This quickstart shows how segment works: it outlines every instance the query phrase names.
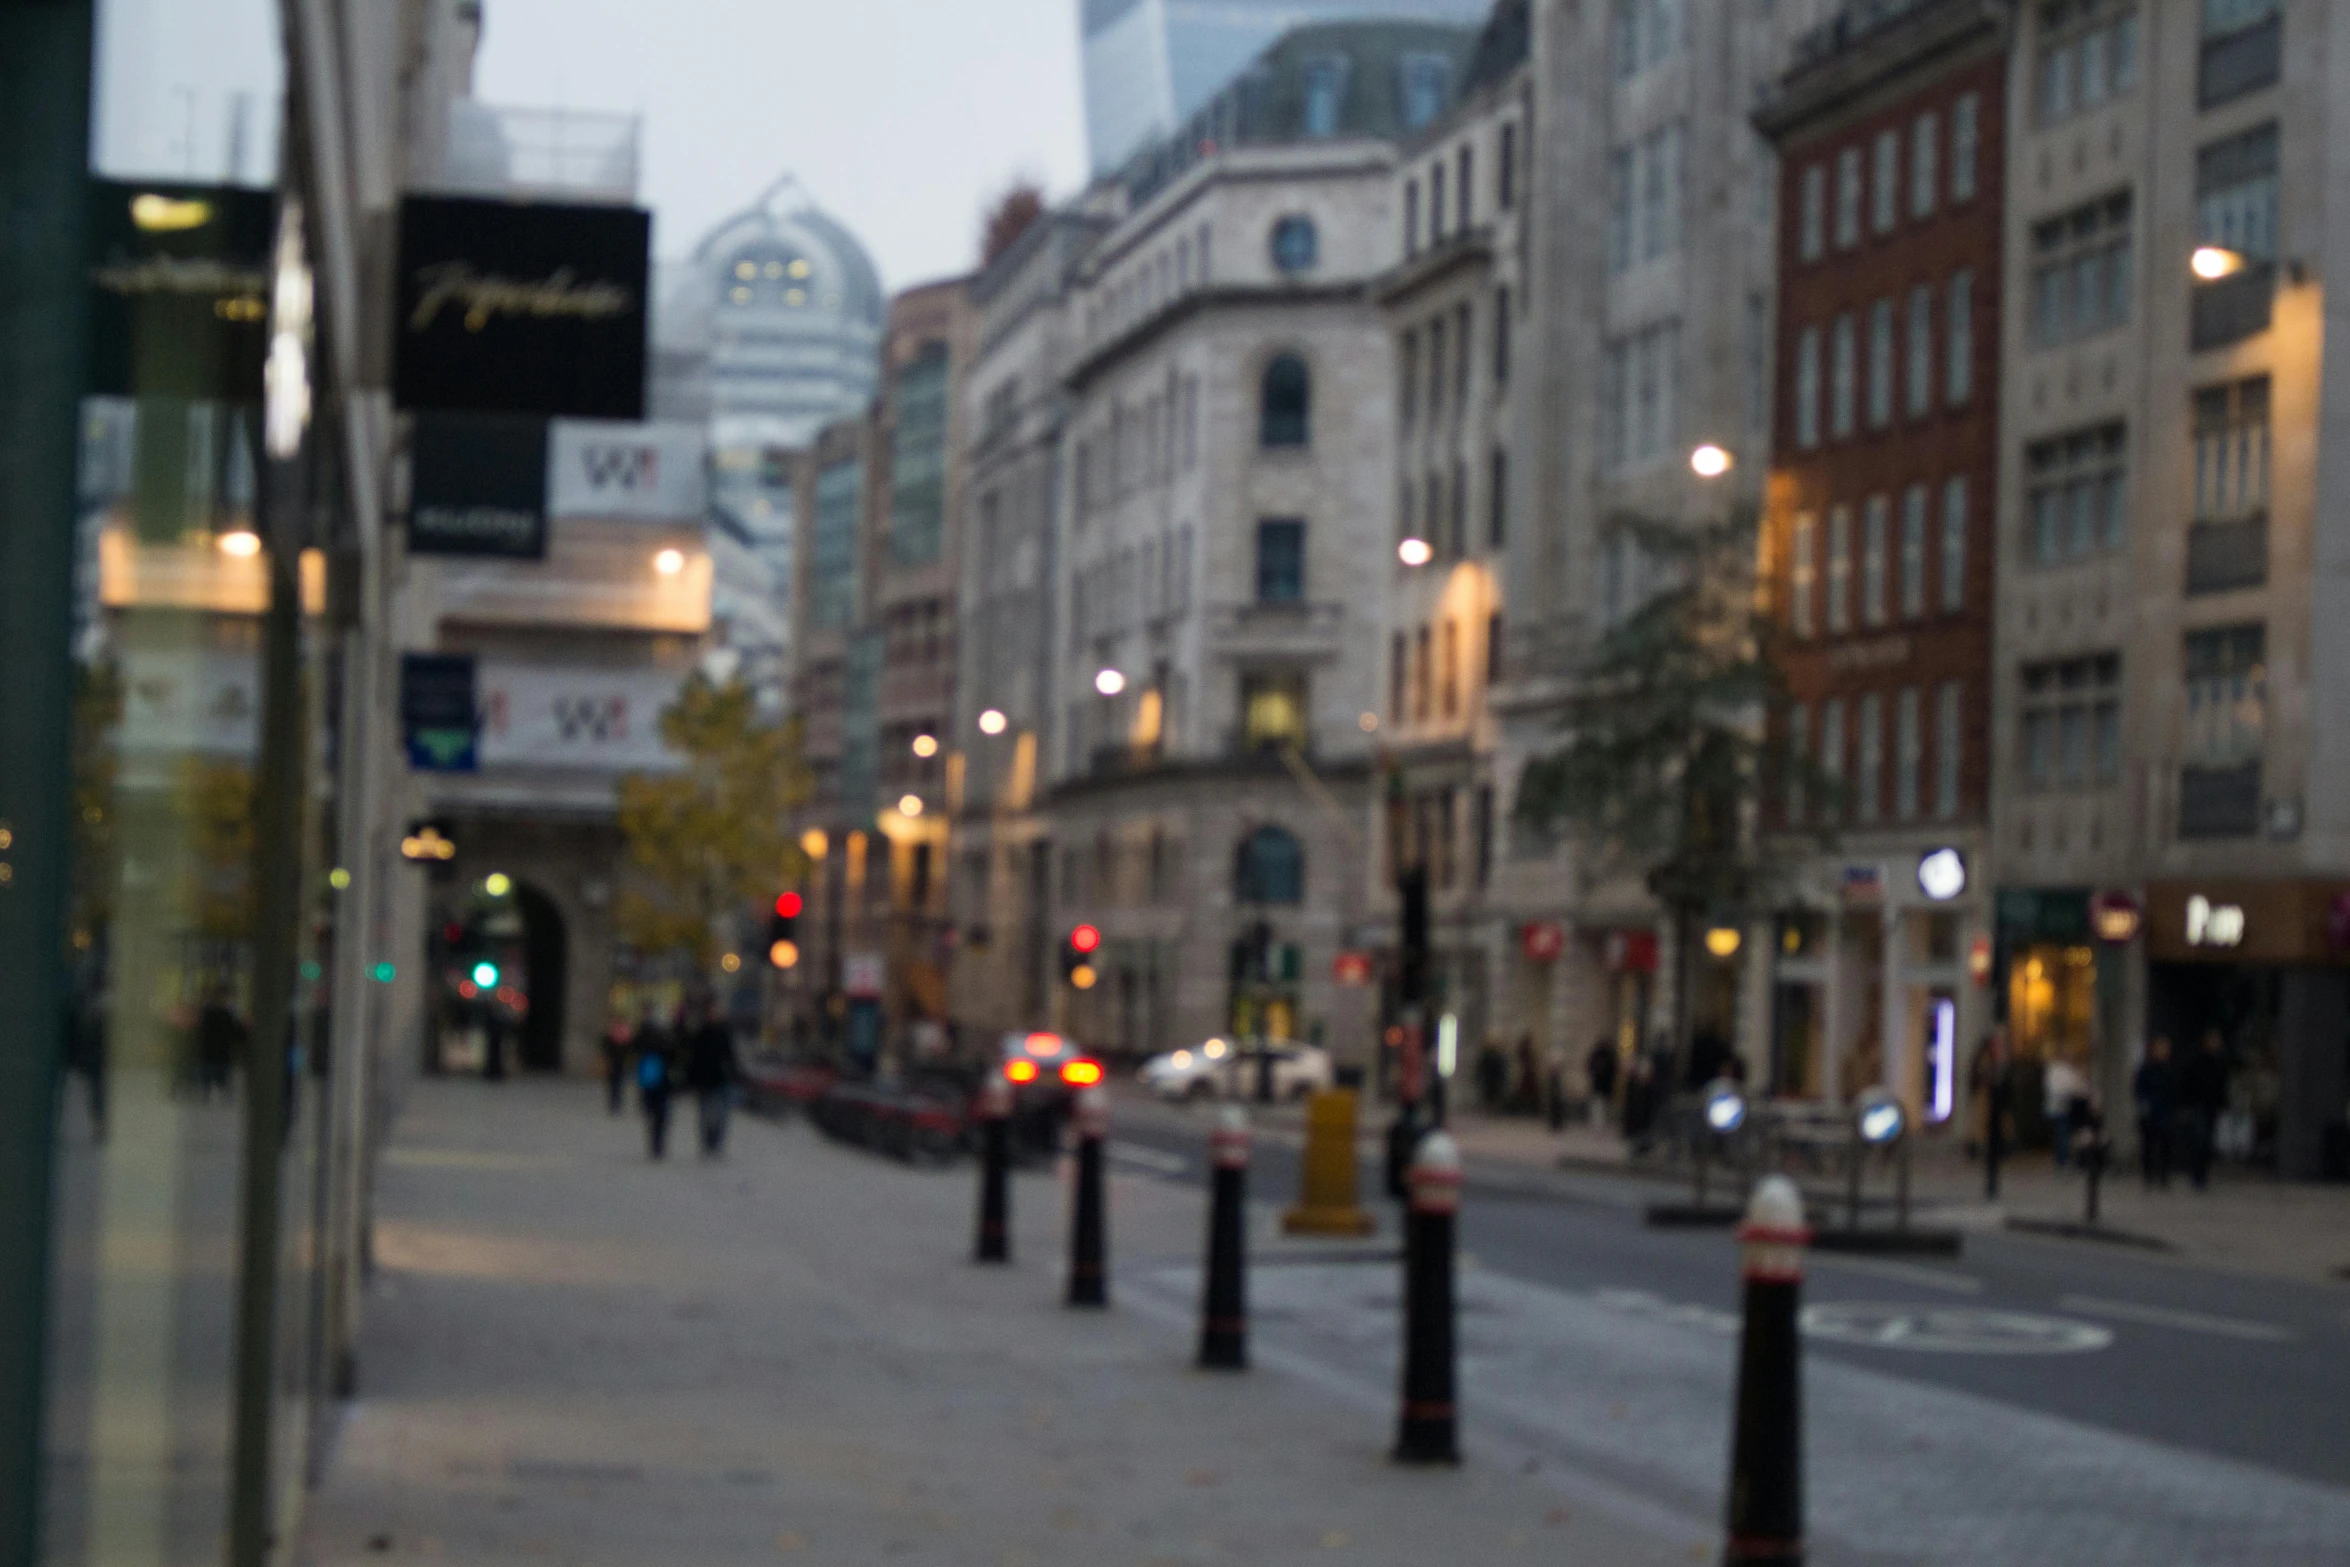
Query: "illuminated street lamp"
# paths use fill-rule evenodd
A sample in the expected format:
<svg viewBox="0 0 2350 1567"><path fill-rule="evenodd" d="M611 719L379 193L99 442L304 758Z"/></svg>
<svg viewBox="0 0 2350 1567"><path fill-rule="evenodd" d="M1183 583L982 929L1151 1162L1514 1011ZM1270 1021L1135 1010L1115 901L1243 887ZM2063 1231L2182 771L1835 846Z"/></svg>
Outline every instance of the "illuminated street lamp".
<svg viewBox="0 0 2350 1567"><path fill-rule="evenodd" d="M928 759L935 757L939 749L939 741L933 736L926 733L915 736L911 743L912 752L917 758Z"/></svg>
<svg viewBox="0 0 2350 1567"><path fill-rule="evenodd" d="M1414 569L1427 565L1433 557L1432 547L1427 540L1410 536L1400 542L1398 548L1398 557L1403 565Z"/></svg>
<svg viewBox="0 0 2350 1567"><path fill-rule="evenodd" d="M2196 278L2208 282L2219 281L2242 271L2247 264L2246 256L2239 252L2222 246L2204 245L2196 247L2190 256L2190 266Z"/></svg>
<svg viewBox="0 0 2350 1567"><path fill-rule="evenodd" d="M978 715L977 725L982 733L990 736L1001 735L1005 730L1008 722L1005 715L998 709L988 708Z"/></svg>
<svg viewBox="0 0 2350 1567"><path fill-rule="evenodd" d="M1116 668L1102 668L1094 678L1094 687L1099 694L1105 697L1116 697L1126 688L1126 677Z"/></svg>
<svg viewBox="0 0 2350 1567"><path fill-rule="evenodd" d="M247 528L239 528L220 535L216 545L222 553L233 558L242 559L252 558L261 552L262 543L257 533Z"/></svg>
<svg viewBox="0 0 2350 1567"><path fill-rule="evenodd" d="M664 548L653 557L653 564L656 572L665 576L674 576L682 572L685 564L685 557L682 551L675 548Z"/></svg>
<svg viewBox="0 0 2350 1567"><path fill-rule="evenodd" d="M924 810L924 802L918 795L909 793L902 796L897 805L900 814L908 818L915 818L921 816Z"/></svg>
<svg viewBox="0 0 2350 1567"><path fill-rule="evenodd" d="M1690 467L1697 476L1708 480L1722 477L1735 466L1733 455L1720 444L1709 442L1697 446L1690 455Z"/></svg>

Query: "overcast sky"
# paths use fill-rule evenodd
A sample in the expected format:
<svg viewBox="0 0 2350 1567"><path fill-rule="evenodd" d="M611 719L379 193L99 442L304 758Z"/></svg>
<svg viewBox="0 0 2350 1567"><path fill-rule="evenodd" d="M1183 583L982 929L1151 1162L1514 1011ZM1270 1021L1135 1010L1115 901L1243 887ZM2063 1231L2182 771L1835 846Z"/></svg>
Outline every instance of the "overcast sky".
<svg viewBox="0 0 2350 1567"><path fill-rule="evenodd" d="M782 171L795 173L815 199L865 242L890 289L972 268L981 211L1016 175L1026 174L1058 197L1077 188L1085 169L1075 0L484 0L485 33L477 64L475 95L488 103L638 111L643 115L642 199L656 211L656 254L681 256L716 222L745 205Z"/></svg>

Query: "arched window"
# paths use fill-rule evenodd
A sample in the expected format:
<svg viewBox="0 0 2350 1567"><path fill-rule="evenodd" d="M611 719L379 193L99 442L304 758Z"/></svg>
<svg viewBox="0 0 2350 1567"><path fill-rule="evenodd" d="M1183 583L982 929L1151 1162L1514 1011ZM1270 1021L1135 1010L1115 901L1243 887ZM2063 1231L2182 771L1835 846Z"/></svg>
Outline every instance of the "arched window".
<svg viewBox="0 0 2350 1567"><path fill-rule="evenodd" d="M1256 830L1240 844L1236 858L1235 900L1243 904L1298 904L1304 900L1304 854L1297 837L1282 827L1267 825Z"/></svg>
<svg viewBox="0 0 2350 1567"><path fill-rule="evenodd" d="M1301 357L1285 354L1273 359L1264 372L1261 388L1260 444L1267 448L1303 447L1309 445L1311 388L1310 373Z"/></svg>

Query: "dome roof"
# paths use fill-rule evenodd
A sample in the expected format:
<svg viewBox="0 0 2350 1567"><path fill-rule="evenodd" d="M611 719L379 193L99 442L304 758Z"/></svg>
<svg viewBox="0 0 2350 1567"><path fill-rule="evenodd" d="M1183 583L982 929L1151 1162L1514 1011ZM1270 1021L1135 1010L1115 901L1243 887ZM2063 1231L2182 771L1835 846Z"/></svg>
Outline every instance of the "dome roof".
<svg viewBox="0 0 2350 1567"><path fill-rule="evenodd" d="M886 316L886 298L871 258L847 229L815 207L788 174L741 212L717 224L695 247L688 270L693 280L709 290L714 307L804 310L878 331Z"/></svg>

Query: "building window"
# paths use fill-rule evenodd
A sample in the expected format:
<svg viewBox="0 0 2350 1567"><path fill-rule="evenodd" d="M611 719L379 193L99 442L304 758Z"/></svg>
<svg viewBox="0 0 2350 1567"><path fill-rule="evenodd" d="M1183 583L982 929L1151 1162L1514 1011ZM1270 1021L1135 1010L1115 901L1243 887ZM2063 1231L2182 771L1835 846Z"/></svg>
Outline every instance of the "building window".
<svg viewBox="0 0 2350 1567"><path fill-rule="evenodd" d="M1431 716L1432 670L1432 635L1428 625L1422 624L1416 631L1413 673L1413 719L1424 723Z"/></svg>
<svg viewBox="0 0 2350 1567"><path fill-rule="evenodd" d="M1884 762L1883 705L1880 693L1870 692L1860 698L1856 707L1855 807L1857 819L1864 824L1876 823L1882 816L1882 777Z"/></svg>
<svg viewBox="0 0 2350 1567"><path fill-rule="evenodd" d="M1447 170L1440 159L1430 167L1428 178L1429 202L1429 237L1431 245L1441 244L1445 235L1446 214Z"/></svg>
<svg viewBox="0 0 2350 1567"><path fill-rule="evenodd" d="M1235 902L1252 905L1274 904L1291 905L1303 902L1306 861L1298 837L1284 828L1269 825L1258 828L1239 844L1236 860L1234 892Z"/></svg>
<svg viewBox="0 0 2350 1567"><path fill-rule="evenodd" d="M1302 602L1305 596L1305 523L1298 519L1265 519L1257 524L1256 597L1260 604L1292 604Z"/></svg>
<svg viewBox="0 0 2350 1567"><path fill-rule="evenodd" d="M1405 183L1403 208L1404 218L1404 249L1407 256L1415 255L1419 246L1420 214L1419 187L1416 180L1410 180Z"/></svg>
<svg viewBox="0 0 2350 1567"><path fill-rule="evenodd" d="M2035 76L2036 110L2040 124L2053 124L2131 90L2136 79L2138 18L2135 5L2108 0L2051 0L2039 9L2039 49Z"/></svg>
<svg viewBox="0 0 2350 1567"><path fill-rule="evenodd" d="M1742 322L1743 396L1748 431L1758 435L1768 430L1771 333L1769 297L1762 292L1751 292L1746 296Z"/></svg>
<svg viewBox="0 0 2350 1567"><path fill-rule="evenodd" d="M1507 535L1508 457L1507 451L1496 446L1490 454L1487 545L1493 551L1504 547Z"/></svg>
<svg viewBox="0 0 2350 1567"><path fill-rule="evenodd" d="M1506 385L1509 378L1512 323L1511 318L1512 292L1506 285L1496 288L1494 299L1492 358L1494 381L1497 386Z"/></svg>
<svg viewBox="0 0 2350 1567"><path fill-rule="evenodd" d="M1933 398L1933 355L1932 351L1934 304L1931 287L1921 284L1912 288L1909 300L1906 358L1906 412L1911 419L1922 418L1931 411Z"/></svg>
<svg viewBox="0 0 2350 1567"><path fill-rule="evenodd" d="M1899 821L1908 822L1918 819L1921 809L1921 774L1924 744L1921 693L1916 687L1905 687L1898 693L1896 709L1895 776L1895 810Z"/></svg>
<svg viewBox="0 0 2350 1567"><path fill-rule="evenodd" d="M2190 837L2249 835L2257 830L2261 763L2266 743L2265 628L2257 623L2187 633L2184 648L2186 719L2183 754L2181 835Z"/></svg>
<svg viewBox="0 0 2350 1567"><path fill-rule="evenodd" d="M1799 332L1797 342L1794 400L1795 442L1800 450L1816 449L1821 439L1820 411L1821 387L1821 338L1818 326L1807 326Z"/></svg>
<svg viewBox="0 0 2350 1567"><path fill-rule="evenodd" d="M1440 415L1444 399L1445 369L1447 361L1446 342L1446 324L1441 318L1430 322L1427 328L1428 371L1427 392L1427 413L1432 421Z"/></svg>
<svg viewBox="0 0 2350 1567"><path fill-rule="evenodd" d="M2194 284L2190 346L2200 352L2265 332L2272 318L2277 243L2279 142L2276 125L2269 124L2200 149L2197 161L2197 236L2199 243L2231 250L2243 259L2238 271L2222 279Z"/></svg>
<svg viewBox="0 0 2350 1567"><path fill-rule="evenodd" d="M1283 745L1305 746L1309 735L1306 678L1302 672L1244 673L1241 694L1245 744L1253 748Z"/></svg>
<svg viewBox="0 0 2350 1567"><path fill-rule="evenodd" d="M1857 246L1860 240L1863 193L1862 151L1856 146L1843 149L1838 155L1836 169L1835 244L1840 250Z"/></svg>
<svg viewBox="0 0 2350 1567"><path fill-rule="evenodd" d="M891 449L891 517L889 543L892 561L899 566L920 566L938 560L943 548L949 388L949 349L942 341L924 344L915 358L898 371L893 396L895 419Z"/></svg>
<svg viewBox="0 0 2350 1567"><path fill-rule="evenodd" d="M1874 495L1865 502L1862 570L1863 622L1870 627L1882 627L1888 619L1888 585L1890 506L1888 496Z"/></svg>
<svg viewBox="0 0 2350 1567"><path fill-rule="evenodd" d="M1389 679L1388 719L1390 723L1400 725L1408 719L1409 715L1406 705L1409 673L1409 649L1406 635L1400 631L1392 634Z"/></svg>
<svg viewBox="0 0 2350 1567"><path fill-rule="evenodd" d="M1404 428L1409 429L1416 414L1419 371L1417 333L1408 330L1400 334L1398 348L1398 420Z"/></svg>
<svg viewBox="0 0 2350 1567"><path fill-rule="evenodd" d="M2193 519L2188 536L2187 592L2194 594L2256 587L2266 582L2271 440L2269 379L2264 376L2197 391L2194 401L2195 478Z"/></svg>
<svg viewBox="0 0 2350 1567"><path fill-rule="evenodd" d="M1810 768L1811 710L1807 705L1798 703L1789 708L1786 726L1782 795L1786 820L1791 825L1802 824L1807 812L1806 776Z"/></svg>
<svg viewBox="0 0 2350 1567"><path fill-rule="evenodd" d="M1439 658L1438 693L1440 716L1447 719L1457 716L1460 673L1458 623L1456 617L1446 616L1439 629Z"/></svg>
<svg viewBox="0 0 2350 1567"><path fill-rule="evenodd" d="M1606 450L1611 467L1620 470L1644 465L1668 455L1674 446L1677 416L1679 322L1658 323L1608 345L1606 364Z"/></svg>
<svg viewBox="0 0 2350 1567"><path fill-rule="evenodd" d="M1630 80L1670 57L1682 40L1684 0L1614 0L1612 11L1612 48L1615 76L1620 80Z"/></svg>
<svg viewBox="0 0 2350 1567"><path fill-rule="evenodd" d="M1816 163L1805 167L1800 178L1800 198L1799 259L1804 262L1818 261L1825 253L1826 227L1826 167Z"/></svg>
<svg viewBox="0 0 2350 1567"><path fill-rule="evenodd" d="M1872 211L1872 229L1879 235L1890 233L1896 226L1899 211L1901 180L1901 143L1898 131L1886 130L1877 135L1874 145L1874 177Z"/></svg>
<svg viewBox="0 0 2350 1567"><path fill-rule="evenodd" d="M1892 421L1894 401L1895 312L1893 299L1883 298L1871 305L1867 397L1868 424L1871 429L1882 429Z"/></svg>
<svg viewBox="0 0 2350 1567"><path fill-rule="evenodd" d="M1309 445L1310 429L1311 377L1305 362L1297 356L1285 354L1274 358L1266 367L1261 381L1260 444L1266 448L1297 448Z"/></svg>
<svg viewBox="0 0 2350 1567"><path fill-rule="evenodd" d="M1327 55L1308 58L1302 66L1303 103L1300 129L1306 138L1320 139L1336 136L1342 125L1350 63L1344 55Z"/></svg>
<svg viewBox="0 0 2350 1567"><path fill-rule="evenodd" d="M1473 204L1474 179L1473 147L1464 144L1457 153L1457 177L1458 227L1465 232L1473 226L1474 209Z"/></svg>
<svg viewBox="0 0 2350 1567"><path fill-rule="evenodd" d="M1847 754L1845 730L1845 705L1842 699L1829 699L1821 707L1819 769L1829 793L1828 807L1833 814L1842 815L1844 805Z"/></svg>
<svg viewBox="0 0 2350 1567"><path fill-rule="evenodd" d="M1837 317L1833 325L1832 358L1830 374L1830 434L1838 439L1849 438L1856 428L1858 366L1855 322L1850 313Z"/></svg>
<svg viewBox="0 0 2350 1567"><path fill-rule="evenodd" d="M1807 512L1796 514L1791 528L1790 605L1791 628L1796 638L1809 639L1816 633L1816 576L1817 523L1815 515Z"/></svg>
<svg viewBox="0 0 2350 1567"><path fill-rule="evenodd" d="M2203 0L2198 78L2198 106L2208 109L2275 84L2281 76L2282 0Z"/></svg>
<svg viewBox="0 0 2350 1567"><path fill-rule="evenodd" d="M1901 583L1900 606L1903 619L1922 619L1926 609L1927 550L1929 493L1924 483L1910 485L1904 493L1901 532Z"/></svg>
<svg viewBox="0 0 2350 1567"><path fill-rule="evenodd" d="M1969 401L1973 384L1974 348L1972 282L1972 270L1961 270L1953 275L1948 287L1948 314L1945 377L1945 398L1950 407L1961 407Z"/></svg>
<svg viewBox="0 0 2350 1567"><path fill-rule="evenodd" d="M1488 685L1496 684L1503 678L1505 661L1505 628L1503 613L1495 610L1488 617L1486 637L1486 665L1485 678Z"/></svg>
<svg viewBox="0 0 2350 1567"><path fill-rule="evenodd" d="M1912 124L1910 139L1910 214L1916 220L1932 216L1938 201L1938 172L1940 136L1940 123L1937 115L1930 111L1920 115Z"/></svg>
<svg viewBox="0 0 2350 1567"><path fill-rule="evenodd" d="M1456 459L1452 467L1450 495L1450 526L1448 536L1448 558L1459 560L1467 555L1467 520L1468 476L1466 463Z"/></svg>
<svg viewBox="0 0 2350 1567"><path fill-rule="evenodd" d="M1292 214L1278 218L1271 231L1269 241L1270 258L1276 270L1285 275L1295 275L1312 270L1318 264L1318 232L1312 219L1302 214Z"/></svg>
<svg viewBox="0 0 2350 1567"><path fill-rule="evenodd" d="M1955 203L1972 199L1977 194L1980 141L1980 98L1976 93L1968 93L1961 96L1952 106L1951 131L1952 144L1950 186L1951 200Z"/></svg>
<svg viewBox="0 0 2350 1567"><path fill-rule="evenodd" d="M1678 120L1610 152L1609 256L1612 270L1621 272L1657 259L1679 248L1682 217L1684 132Z"/></svg>
<svg viewBox="0 0 2350 1567"><path fill-rule="evenodd" d="M2126 427L2116 422L2033 443L2026 448L2026 509L2030 531L2030 558L2036 566L2058 565L2122 547L2126 518Z"/></svg>
<svg viewBox="0 0 2350 1567"><path fill-rule="evenodd" d="M2032 336L2036 346L2047 347L2081 339L2123 324L2128 319L2132 286L2131 195L2124 192L2035 224L2032 230Z"/></svg>
<svg viewBox="0 0 2350 1567"><path fill-rule="evenodd" d="M1515 123L1504 123L1499 132L1496 165L1497 187L1497 207L1504 212L1515 211L1516 201L1517 130Z"/></svg>
<svg viewBox="0 0 2350 1567"><path fill-rule="evenodd" d="M1473 306L1465 302L1456 310L1454 339L1457 345L1456 362L1455 407L1465 411L1468 404L1472 372L1473 350Z"/></svg>
<svg viewBox="0 0 2350 1567"><path fill-rule="evenodd" d="M1411 53L1401 56L1397 66L1402 120L1406 129L1416 130L1432 122L1442 114L1447 104L1451 88L1452 60L1444 54ZM1433 224L1438 202L1432 201L1431 211Z"/></svg>
<svg viewBox="0 0 2350 1567"><path fill-rule="evenodd" d="M1965 608L1968 561L1968 480L1962 475L1951 477L1944 482L1939 581L1942 610L1946 613L1959 613Z"/></svg>
<svg viewBox="0 0 2350 1567"><path fill-rule="evenodd" d="M1961 681L1952 680L1941 683L1937 692L1936 737L1936 793L1935 814L1938 819L1951 820L1959 814L1963 754Z"/></svg>
<svg viewBox="0 0 2350 1567"><path fill-rule="evenodd" d="M1849 507L1839 505L1831 508L1829 515L1826 626L1831 635L1847 632L1850 628L1850 588L1852 572L1852 533Z"/></svg>
<svg viewBox="0 0 2350 1567"><path fill-rule="evenodd" d="M2118 654L2101 654L2025 665L2022 671L2022 747L2026 785L2033 789L2072 789L2111 784L2120 776L2121 661Z"/></svg>

